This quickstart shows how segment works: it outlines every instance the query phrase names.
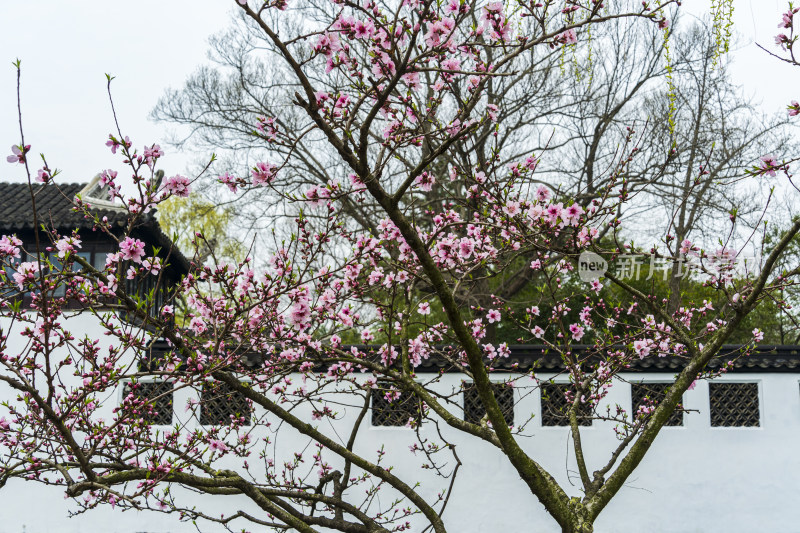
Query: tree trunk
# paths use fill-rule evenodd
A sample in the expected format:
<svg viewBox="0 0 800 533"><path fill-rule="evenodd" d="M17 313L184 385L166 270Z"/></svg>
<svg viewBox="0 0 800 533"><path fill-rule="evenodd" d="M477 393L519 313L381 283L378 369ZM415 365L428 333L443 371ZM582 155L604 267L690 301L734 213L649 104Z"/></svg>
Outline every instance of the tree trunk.
<svg viewBox="0 0 800 533"><path fill-rule="evenodd" d="M569 506L572 512L572 518L571 523L562 525L562 533L593 533L594 530L592 521L588 516L587 510L579 498L574 497L569 501Z"/></svg>
<svg viewBox="0 0 800 533"><path fill-rule="evenodd" d="M592 524L588 522L583 522L579 524L577 523L562 528L562 533L593 533L594 529Z"/></svg>

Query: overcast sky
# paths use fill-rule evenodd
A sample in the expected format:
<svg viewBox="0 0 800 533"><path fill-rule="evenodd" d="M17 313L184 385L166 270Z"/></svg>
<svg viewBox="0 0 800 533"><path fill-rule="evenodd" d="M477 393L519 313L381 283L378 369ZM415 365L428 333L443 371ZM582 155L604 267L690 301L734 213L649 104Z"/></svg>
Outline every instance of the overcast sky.
<svg viewBox="0 0 800 533"><path fill-rule="evenodd" d="M111 85L122 129L138 147L155 142L164 145L169 126L148 121L149 112L167 87L179 87L185 79L206 58L207 38L227 25L235 4L228 0L140 0L132 4L94 0L38 0L34 2L5 2L0 11L0 155L0 180L23 180L22 168L4 163L11 145L19 142L16 108L16 75L12 63L17 57L22 60L22 105L26 139L35 153L44 152L50 165L63 170L61 181L86 181L103 168L121 168L121 162L103 146L114 125L106 92L105 72L117 77ZM747 91L761 101L767 112L782 111L791 99L800 99L800 68L793 68L770 57L753 44L754 40L776 51L773 41L785 2L781 0L735 0L735 29L743 36L743 46L734 53L734 77ZM168 151L162 167L168 174L184 172L191 156ZM689 14L707 12L709 1L685 0L683 10ZM763 79L765 72L778 72L783 83Z"/></svg>

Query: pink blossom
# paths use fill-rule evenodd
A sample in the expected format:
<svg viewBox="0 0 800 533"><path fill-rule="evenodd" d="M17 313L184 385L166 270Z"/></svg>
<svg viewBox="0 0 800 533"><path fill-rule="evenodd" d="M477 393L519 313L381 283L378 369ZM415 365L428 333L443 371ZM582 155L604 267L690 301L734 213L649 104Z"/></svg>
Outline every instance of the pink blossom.
<svg viewBox="0 0 800 533"><path fill-rule="evenodd" d="M330 190L325 187L314 186L310 188L304 193L306 198L312 206L318 206L323 204L325 200L330 199Z"/></svg>
<svg viewBox="0 0 800 533"><path fill-rule="evenodd" d="M382 52L374 56L371 71L376 78L388 77L393 76L396 70L395 64L388 54Z"/></svg>
<svg viewBox="0 0 800 533"><path fill-rule="evenodd" d="M171 194L181 197L189 197L191 187L189 179L180 175L176 175L167 179L164 184L164 188Z"/></svg>
<svg viewBox="0 0 800 533"><path fill-rule="evenodd" d="M10 236L4 235L0 239L0 255L8 257L20 258L20 246L22 245L22 241L14 235Z"/></svg>
<svg viewBox="0 0 800 533"><path fill-rule="evenodd" d="M100 177L100 185L105 186L113 183L116 178L118 174L117 172L111 169L108 169L101 172Z"/></svg>
<svg viewBox="0 0 800 533"><path fill-rule="evenodd" d="M23 147L16 145L12 145L11 149L13 153L6 158L9 163L15 163L24 164L26 161L25 155L30 149L30 144Z"/></svg>
<svg viewBox="0 0 800 533"><path fill-rule="evenodd" d="M584 327L578 324L571 324L569 328L572 338L576 341L580 341L583 337L585 333Z"/></svg>
<svg viewBox="0 0 800 533"><path fill-rule="evenodd" d="M556 204L551 204L547 207L546 212L548 219L551 224L555 224L562 215L562 206L560 202Z"/></svg>
<svg viewBox="0 0 800 533"><path fill-rule="evenodd" d="M214 451L224 452L228 450L228 446L224 442L220 440L211 439L209 442L209 448Z"/></svg>
<svg viewBox="0 0 800 533"><path fill-rule="evenodd" d="M44 320L40 319L35 322L33 329L33 333L39 341L44 342L46 335L46 326ZM94 404L95 403L91 402L85 407L89 410L93 409Z"/></svg>
<svg viewBox="0 0 800 533"><path fill-rule="evenodd" d="M69 253L75 252L77 249L81 248L81 241L79 238L72 236L63 238L56 242L56 248L58 251L58 257L62 259Z"/></svg>
<svg viewBox="0 0 800 533"><path fill-rule="evenodd" d="M492 122L497 122L499 113L499 108L497 105L493 104L487 104L487 115Z"/></svg>
<svg viewBox="0 0 800 533"><path fill-rule="evenodd" d="M793 100L788 107L788 115L791 116L796 116L800 114L800 103L797 102L799 101Z"/></svg>
<svg viewBox="0 0 800 533"><path fill-rule="evenodd" d="M50 171L46 168L42 168L37 171L37 175L36 180L37 181L41 183L47 183L51 178Z"/></svg>
<svg viewBox="0 0 800 533"><path fill-rule="evenodd" d="M119 141L111 135L109 135L109 140L105 144L111 148L112 154L116 154L117 149L119 146L123 146L128 149L131 145L130 139L126 136L122 142Z"/></svg>
<svg viewBox="0 0 800 533"><path fill-rule="evenodd" d="M435 182L435 177L427 172L423 172L423 173L415 178L414 183L419 189L425 192L430 192Z"/></svg>
<svg viewBox="0 0 800 533"><path fill-rule="evenodd" d="M155 144L149 147L145 147L143 151L143 155L147 164L152 166L156 160L164 155L164 154L160 146Z"/></svg>
<svg viewBox="0 0 800 533"><path fill-rule="evenodd" d="M401 79L407 84L410 89L414 90L420 88L420 76L418 72L411 72L403 75Z"/></svg>
<svg viewBox="0 0 800 533"><path fill-rule="evenodd" d="M299 299L293 306L290 314L292 322L300 329L304 328L310 320L311 316L311 309L307 299Z"/></svg>
<svg viewBox="0 0 800 533"><path fill-rule="evenodd" d="M204 333L207 329L207 325L203 319L199 317L193 317L190 321L189 328L193 330L195 334L200 335Z"/></svg>
<svg viewBox="0 0 800 533"><path fill-rule="evenodd" d="M459 0L448 0L444 8L445 13L450 14L458 12L460 8L460 4Z"/></svg>
<svg viewBox="0 0 800 533"><path fill-rule="evenodd" d="M543 203L547 201L551 197L551 193L550 189L543 185L542 185L537 188L536 195L539 202Z"/></svg>
<svg viewBox="0 0 800 533"><path fill-rule="evenodd" d="M646 340L638 340L634 341L633 346L634 350L638 356L642 359L650 354L651 348L651 341L644 339Z"/></svg>
<svg viewBox="0 0 800 533"><path fill-rule="evenodd" d="M421 302L418 307L418 313L422 315L429 315L431 311L429 302Z"/></svg>
<svg viewBox="0 0 800 533"><path fill-rule="evenodd" d="M459 249L460 255L462 259L469 259L472 255L475 249L475 244L473 240L469 237L465 237L459 240Z"/></svg>
<svg viewBox="0 0 800 533"><path fill-rule="evenodd" d="M325 102L330 99L330 95L326 92L319 91L321 92L315 92L315 100L318 106L322 107Z"/></svg>
<svg viewBox="0 0 800 533"><path fill-rule="evenodd" d="M797 9L791 9L786 12L782 14L781 21L777 27L780 28L792 28L793 24L793 16L797 11Z"/></svg>
<svg viewBox="0 0 800 533"><path fill-rule="evenodd" d="M512 217L517 215L520 211L520 206L518 202L511 201L506 204L503 209L505 213Z"/></svg>
<svg viewBox="0 0 800 533"><path fill-rule="evenodd" d="M352 310L348 307L344 307L337 315L337 318L341 321L343 325L348 326L353 326L354 322L352 314Z"/></svg>
<svg viewBox="0 0 800 533"><path fill-rule="evenodd" d="M366 23L360 20L357 20L353 28L354 34L357 39L365 39L370 37L374 33L375 29L374 25L372 21L367 21Z"/></svg>
<svg viewBox="0 0 800 533"><path fill-rule="evenodd" d="M130 260L136 263L141 263L145 253L145 243L138 239L134 239L130 237L126 237L119 245L120 251L120 258L123 260Z"/></svg>
<svg viewBox="0 0 800 533"><path fill-rule="evenodd" d="M23 290L25 281L26 282L32 281L35 273L39 271L39 262L22 262L13 275L13 277L19 289Z"/></svg>
<svg viewBox="0 0 800 533"><path fill-rule="evenodd" d="M218 181L223 184L227 186L231 192L235 193L237 192L238 182L236 178L227 172L222 175L218 176Z"/></svg>
<svg viewBox="0 0 800 533"><path fill-rule="evenodd" d="M350 96L346 94L343 94L338 97L334 105L335 108L343 108L347 107L350 103Z"/></svg>
<svg viewBox="0 0 800 533"><path fill-rule="evenodd" d="M142 265L144 269L153 275L158 275L161 270L162 266L161 258L157 257L151 257L143 260Z"/></svg>
<svg viewBox="0 0 800 533"><path fill-rule="evenodd" d="M498 310L494 309L492 309L487 312L486 317L489 323L493 323L498 322L501 320L501 314Z"/></svg>
<svg viewBox="0 0 800 533"><path fill-rule="evenodd" d="M764 337L764 336L763 332L759 329L757 328L752 331L753 337L755 342L759 342L763 341Z"/></svg>
<svg viewBox="0 0 800 533"><path fill-rule="evenodd" d="M489 29L489 36L491 40L496 40L509 41L511 34L511 29L504 14L504 9L503 2L490 2L483 10L480 19L481 24L480 29Z"/></svg>
<svg viewBox="0 0 800 533"><path fill-rule="evenodd" d="M582 207L576 204L573 204L564 210L563 215L565 223L571 226L577 226L579 222L580 218L584 211Z"/></svg>
<svg viewBox="0 0 800 533"><path fill-rule="evenodd" d="M330 57L336 52L341 51L341 46L338 35L335 33L324 33L318 36L317 41L314 46L314 50L318 53Z"/></svg>
<svg viewBox="0 0 800 533"><path fill-rule="evenodd" d="M251 172L253 177L253 185L266 185L272 183L274 180L277 168L273 165L259 161L253 168Z"/></svg>
<svg viewBox="0 0 800 533"><path fill-rule="evenodd" d="M454 22L452 18L447 17L439 21L436 21L429 25L428 33L426 34L424 39L427 46L433 48L440 47L443 43L443 37L447 36L454 28Z"/></svg>
<svg viewBox="0 0 800 533"><path fill-rule="evenodd" d="M384 398L390 403L400 398L401 394L402 393L398 390L397 390L393 388L392 389L388 391L384 394Z"/></svg>
<svg viewBox="0 0 800 533"><path fill-rule="evenodd" d="M455 58L449 58L442 62L442 69L449 71L456 71L460 69L461 63L459 59Z"/></svg>
<svg viewBox="0 0 800 533"><path fill-rule="evenodd" d="M368 277L368 282L370 286L374 285L382 279L383 273L382 269L379 267L372 271L371 271Z"/></svg>
<svg viewBox="0 0 800 533"><path fill-rule="evenodd" d="M602 289L602 284L599 280L595 279L590 282L590 283L595 293L599 294Z"/></svg>
<svg viewBox="0 0 800 533"><path fill-rule="evenodd" d="M278 131L275 125L275 118L271 117L267 118L268 117L258 116L257 119L256 129L263 134L267 141L268 142L273 142L276 140Z"/></svg>
<svg viewBox="0 0 800 533"><path fill-rule="evenodd" d="M574 28L566 31L559 35L559 39L566 45L577 44L577 36Z"/></svg>
<svg viewBox="0 0 800 533"><path fill-rule="evenodd" d="M765 174L772 177L777 176L775 171L779 166L779 164L772 154L768 154L761 157L760 160L762 163L760 169L762 174Z"/></svg>

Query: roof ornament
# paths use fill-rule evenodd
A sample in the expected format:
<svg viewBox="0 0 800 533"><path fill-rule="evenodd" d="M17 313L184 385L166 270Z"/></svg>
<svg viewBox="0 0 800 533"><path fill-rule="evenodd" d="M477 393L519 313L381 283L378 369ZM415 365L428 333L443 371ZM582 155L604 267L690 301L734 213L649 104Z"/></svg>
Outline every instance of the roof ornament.
<svg viewBox="0 0 800 533"><path fill-rule="evenodd" d="M114 202L109 196L110 185L101 183L101 175L97 174L83 189L76 194L83 201L97 207L109 208L122 211L124 209Z"/></svg>

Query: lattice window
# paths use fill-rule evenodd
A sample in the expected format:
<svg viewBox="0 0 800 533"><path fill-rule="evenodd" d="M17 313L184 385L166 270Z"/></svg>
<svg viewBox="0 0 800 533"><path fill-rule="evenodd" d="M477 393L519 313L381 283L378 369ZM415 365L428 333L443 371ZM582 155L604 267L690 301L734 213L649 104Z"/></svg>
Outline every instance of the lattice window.
<svg viewBox="0 0 800 533"><path fill-rule="evenodd" d="M200 421L201 425L230 425L233 419L244 418L243 425L251 425L251 408L250 404L241 392L231 390L227 384L220 382L204 382L202 392L200 406L201 410Z"/></svg>
<svg viewBox="0 0 800 533"><path fill-rule="evenodd" d="M127 397L132 392L135 398L148 401L141 409L143 410L132 413L134 419L141 418L154 425L171 425L173 414L173 394L172 390L173 386L171 382L161 381L157 382L141 382L133 383L129 382L124 385L123 393L123 397Z"/></svg>
<svg viewBox="0 0 800 533"><path fill-rule="evenodd" d="M711 427L758 427L760 423L758 388L758 383L731 383L713 382L709 384Z"/></svg>
<svg viewBox="0 0 800 533"><path fill-rule="evenodd" d="M465 421L472 423L478 424L486 414L486 410L480 400L477 388L474 383L464 384L463 392ZM514 421L514 391L512 387L504 383L492 384L493 391L502 411L506 424L513 425Z"/></svg>
<svg viewBox="0 0 800 533"><path fill-rule="evenodd" d="M373 426L406 426L410 421L419 423L421 417L420 402L412 393L402 392L392 388L391 384L380 382L371 391L371 417ZM391 397L395 396L400 394L390 402L386 395Z"/></svg>
<svg viewBox="0 0 800 533"><path fill-rule="evenodd" d="M633 412L634 416L639 410L640 406L649 404L646 400L647 397L652 403L653 407L657 407L665 398L667 390L672 383L646 383L640 382L638 383L631 383L631 391ZM664 426L683 426L683 407L680 403L677 408L668 419Z"/></svg>
<svg viewBox="0 0 800 533"><path fill-rule="evenodd" d="M571 384L547 383L543 383L540 389L541 395L541 418L543 426L569 426L569 420L567 412L569 405L564 393L568 391L574 390ZM578 409L578 424L581 426L591 426L591 406L587 403L581 403Z"/></svg>

